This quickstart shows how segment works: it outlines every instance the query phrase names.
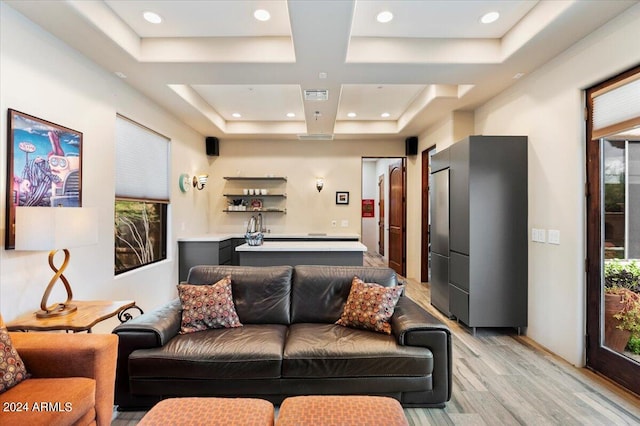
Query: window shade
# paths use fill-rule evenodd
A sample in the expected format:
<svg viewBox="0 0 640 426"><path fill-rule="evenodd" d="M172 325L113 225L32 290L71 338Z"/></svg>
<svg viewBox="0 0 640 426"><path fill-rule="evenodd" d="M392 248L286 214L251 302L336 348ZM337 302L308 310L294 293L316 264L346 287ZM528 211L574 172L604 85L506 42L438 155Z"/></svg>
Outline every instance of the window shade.
<svg viewBox="0 0 640 426"><path fill-rule="evenodd" d="M593 99L593 139L597 139L635 126L640 124L640 78L636 75L628 82L613 89L600 94L595 92Z"/></svg>
<svg viewBox="0 0 640 426"><path fill-rule="evenodd" d="M122 117L118 116L116 120L116 197L148 200L169 201L169 139L162 136Z"/></svg>

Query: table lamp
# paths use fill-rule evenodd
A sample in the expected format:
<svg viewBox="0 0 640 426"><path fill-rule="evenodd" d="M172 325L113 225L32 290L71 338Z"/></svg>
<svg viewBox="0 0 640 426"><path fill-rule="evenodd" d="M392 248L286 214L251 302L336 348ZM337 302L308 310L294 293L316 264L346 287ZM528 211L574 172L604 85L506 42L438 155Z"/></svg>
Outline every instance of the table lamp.
<svg viewBox="0 0 640 426"><path fill-rule="evenodd" d="M36 312L36 318L46 318L67 315L77 310L76 306L71 303L73 295L70 284L63 273L69 262L70 256L68 248L97 244L97 213L94 209L78 207L29 207L17 206L15 220L15 249L29 251L50 250L48 261L51 268L55 273L45 290L40 305L41 310ZM65 302L48 305L48 300L51 292L58 279L62 281L68 294ZM59 269L53 263L54 257L58 250L63 250L65 255L63 263Z"/></svg>

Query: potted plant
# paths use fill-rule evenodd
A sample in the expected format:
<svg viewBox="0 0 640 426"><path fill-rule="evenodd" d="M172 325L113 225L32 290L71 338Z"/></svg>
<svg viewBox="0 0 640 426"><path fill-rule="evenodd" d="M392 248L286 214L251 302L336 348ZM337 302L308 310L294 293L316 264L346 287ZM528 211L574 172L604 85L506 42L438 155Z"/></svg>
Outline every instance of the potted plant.
<svg viewBox="0 0 640 426"><path fill-rule="evenodd" d="M604 276L605 280L605 288L621 287L626 288L636 293L640 293L640 265L634 260L624 262L617 259L614 259L605 263L605 272Z"/></svg>
<svg viewBox="0 0 640 426"><path fill-rule="evenodd" d="M640 338L640 269L635 261L625 263L616 260L605 263L605 345L618 352L623 352L632 337L634 341Z"/></svg>

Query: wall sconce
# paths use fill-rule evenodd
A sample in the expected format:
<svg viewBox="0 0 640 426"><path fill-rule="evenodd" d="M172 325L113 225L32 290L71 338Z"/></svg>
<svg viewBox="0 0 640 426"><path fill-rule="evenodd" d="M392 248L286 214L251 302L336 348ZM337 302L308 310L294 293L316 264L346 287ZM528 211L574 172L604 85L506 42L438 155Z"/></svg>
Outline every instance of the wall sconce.
<svg viewBox="0 0 640 426"><path fill-rule="evenodd" d="M320 178L316 178L316 188L318 191L319 192L323 189L324 183L324 179L319 177Z"/></svg>
<svg viewBox="0 0 640 426"><path fill-rule="evenodd" d="M193 183L193 187L199 189L197 190L202 190L205 186L208 180L208 175L206 174L199 174L201 175L196 175L194 176L192 181Z"/></svg>

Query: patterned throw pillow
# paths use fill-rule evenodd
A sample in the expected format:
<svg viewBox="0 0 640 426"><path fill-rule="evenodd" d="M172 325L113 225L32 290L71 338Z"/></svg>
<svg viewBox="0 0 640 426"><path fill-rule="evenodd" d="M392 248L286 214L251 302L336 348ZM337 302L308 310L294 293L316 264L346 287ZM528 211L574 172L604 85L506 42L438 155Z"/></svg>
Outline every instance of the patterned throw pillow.
<svg viewBox="0 0 640 426"><path fill-rule="evenodd" d="M241 327L242 325L236 312L232 296L231 283L231 277L228 275L213 285L202 285L178 284L178 291L182 306L182 318L180 334L186 334L213 328L222 328Z"/></svg>
<svg viewBox="0 0 640 426"><path fill-rule="evenodd" d="M28 377L26 369L22 360L13 345L6 327L5 328L0 316L0 394L6 391L19 383Z"/></svg>
<svg viewBox="0 0 640 426"><path fill-rule="evenodd" d="M403 286L386 287L373 283L365 283L359 277L354 277L349 295L340 319L335 323L339 325L375 331L384 333L391 334L391 326L389 321L394 312L395 307L403 291Z"/></svg>

